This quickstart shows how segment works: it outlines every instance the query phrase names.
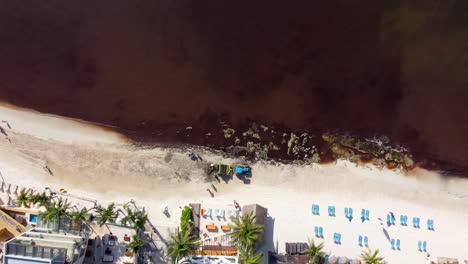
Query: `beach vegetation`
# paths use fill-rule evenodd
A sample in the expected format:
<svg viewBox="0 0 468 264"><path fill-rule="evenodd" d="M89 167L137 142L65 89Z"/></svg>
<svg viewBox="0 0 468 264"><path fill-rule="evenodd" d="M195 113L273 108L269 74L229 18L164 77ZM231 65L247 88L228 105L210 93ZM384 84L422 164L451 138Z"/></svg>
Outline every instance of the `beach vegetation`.
<svg viewBox="0 0 468 264"><path fill-rule="evenodd" d="M186 229L187 230L182 229L177 232L170 235L170 239L168 243L168 256L172 257L174 263L178 263L184 258L188 256L192 255L193 251L199 248L200 244L200 239L192 236L190 230Z"/></svg>
<svg viewBox="0 0 468 264"><path fill-rule="evenodd" d="M383 257L379 257L378 255L379 253L379 249L374 250L368 249L368 250L363 252L361 255L362 258L364 263L367 264L384 264L387 262L385 262Z"/></svg>
<svg viewBox="0 0 468 264"><path fill-rule="evenodd" d="M137 209L133 210L130 207L126 206L125 209L125 216L121 221L122 225L127 226L131 226L137 229L138 230L142 230L146 227L145 226L148 221L148 215Z"/></svg>
<svg viewBox="0 0 468 264"><path fill-rule="evenodd" d="M86 209L85 207L80 210L71 212L71 216L75 224L81 227L83 224L87 222L89 218L89 214L87 208Z"/></svg>
<svg viewBox="0 0 468 264"><path fill-rule="evenodd" d="M182 211L180 221L180 226L182 230L187 230L188 232L191 228L192 215L192 211L190 207L189 206L185 206Z"/></svg>
<svg viewBox="0 0 468 264"><path fill-rule="evenodd" d="M99 218L98 225L101 226L102 226L108 222L113 222L116 217L117 217L117 213L115 209L115 205L113 202L106 207L101 206L103 205L99 205L96 210Z"/></svg>
<svg viewBox="0 0 468 264"><path fill-rule="evenodd" d="M260 264L263 257L263 253L261 252L254 254L253 248L251 247L249 248L245 248L241 250L239 258L239 264Z"/></svg>
<svg viewBox="0 0 468 264"><path fill-rule="evenodd" d="M70 203L66 200L59 198L57 202L54 202L46 206L46 211L42 213L41 214L41 220L47 223L54 221L58 222L60 227L60 221L65 218L70 217L70 215L68 211L70 207Z"/></svg>
<svg viewBox="0 0 468 264"><path fill-rule="evenodd" d="M311 264L322 264L325 258L325 254L323 251L324 245L323 243L315 244L314 240L312 240L309 242L309 246L305 251L305 253L309 256Z"/></svg>
<svg viewBox="0 0 468 264"><path fill-rule="evenodd" d="M29 196L28 199L29 204L32 205L36 205L48 207L47 206L50 204L51 200L50 196L48 195L44 192L43 192L39 194L34 194Z"/></svg>
<svg viewBox="0 0 468 264"><path fill-rule="evenodd" d="M18 207L25 206L25 207L29 207L29 196L25 190L22 190L19 194L16 200L17 204Z"/></svg>
<svg viewBox="0 0 468 264"><path fill-rule="evenodd" d="M138 254L141 248L147 244L148 244L148 241L144 240L138 235L133 235L132 240L127 246L128 249L135 254Z"/></svg>
<svg viewBox="0 0 468 264"><path fill-rule="evenodd" d="M240 219L232 216L231 217L232 224L230 224L231 229L232 227L231 237L233 241L237 244L240 249L245 249L245 251L250 248L254 248L256 242L260 239L262 234L263 234L264 230L263 226L256 223L256 217L251 213L242 215Z"/></svg>

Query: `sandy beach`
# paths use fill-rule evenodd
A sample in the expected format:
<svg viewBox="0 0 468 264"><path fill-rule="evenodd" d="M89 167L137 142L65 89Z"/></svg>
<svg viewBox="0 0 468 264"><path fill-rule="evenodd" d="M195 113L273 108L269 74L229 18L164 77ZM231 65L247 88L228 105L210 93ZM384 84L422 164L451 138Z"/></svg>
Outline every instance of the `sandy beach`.
<svg viewBox="0 0 468 264"><path fill-rule="evenodd" d="M369 236L369 248L381 250L381 255L390 263L429 263L429 259L441 257L454 257L461 261L468 256L468 250L464 242L468 236L468 180L464 179L442 177L436 173L418 169L405 174L397 171L380 170L372 166L358 166L346 161L339 161L335 164L306 166L260 162L252 164L253 176L250 185L235 178L227 183L214 181L205 175L203 163L190 160L186 150L165 148L142 149L132 146L123 136L83 122L0 106L0 119L9 122L0 124L7 134L0 137L0 170L6 182L40 190L47 186L53 188L65 188L71 194L105 202L125 203L132 199L149 210L150 221L159 228L175 228L178 224L180 207L191 202L204 202L212 204L232 204L234 199L241 204L257 203L268 208L269 218L263 250L285 251L284 242L306 242L314 236L314 226L323 226L325 239L315 239L325 243L325 250L337 256L358 257L363 250L357 243L358 235ZM238 163L243 161L224 158L206 150L198 149L205 161ZM389 211L397 215L397 225L388 227L376 219L385 217ZM360 208L370 209L370 221L360 222ZM349 222L344 216L344 207L353 207L355 218ZM388 238L401 239L401 250L392 250ZM428 242L428 258L426 253L418 251L417 244L419 240ZM400 226L398 221L401 214L410 216L408 227ZM410 226L413 215L421 218L421 228L417 229ZM314 203L321 206L321 216L312 215L310 206ZM333 244L333 232L342 233L342 245ZM336 205L336 217L329 217L326 210L328 205ZM435 231L426 230L426 221L429 217L435 221ZM206 190L213 182L218 189L213 199ZM167 204L172 217L165 217L161 208ZM46 170L45 166L51 169L51 174Z"/></svg>

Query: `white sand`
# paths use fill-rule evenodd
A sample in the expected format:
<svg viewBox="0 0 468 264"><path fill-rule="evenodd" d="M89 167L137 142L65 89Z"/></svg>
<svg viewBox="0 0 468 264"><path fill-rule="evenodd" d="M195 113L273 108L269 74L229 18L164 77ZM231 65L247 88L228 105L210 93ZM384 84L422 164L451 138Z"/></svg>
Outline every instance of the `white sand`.
<svg viewBox="0 0 468 264"><path fill-rule="evenodd" d="M242 205L255 202L268 208L270 218L264 249L273 249L278 245L279 252L284 252L284 242L304 242L313 237L315 225L324 226L325 250L339 256L358 257L362 250L357 244L358 234L369 236L370 248L378 248L389 263L428 263L426 255L417 250L417 240L426 240L431 257L444 256L462 259L468 256L468 250L464 242L468 236L468 180L460 179L445 180L434 173L418 170L407 176L392 171L376 169L372 167L358 167L348 162L341 161L334 165L307 166L254 164L252 183L246 185L236 178L228 183L215 184L219 190L212 199L206 190L211 184L206 182L202 164L190 160L186 153L172 149L140 150L124 144L115 133L107 133L69 120L0 108L0 119L10 121L12 129L7 129L11 143L2 136L0 140L0 169L6 181L23 186L66 188L72 194L108 202L124 203L132 199L149 209L151 220L160 230L177 227L180 207L190 202L204 202L223 205L231 204L234 199ZM397 216L397 225L387 228L390 237L401 239L401 251L392 251L376 217L384 219L389 210ZM421 229L398 226L399 214L408 214L410 226L412 216L421 216ZM371 222L361 223L358 218L363 207L371 210ZM353 207L355 219L350 223L344 217L344 207ZM326 214L328 204L336 205L337 218L330 218ZM311 203L321 204L321 216L312 216ZM210 161L218 161L223 159L202 150L201 156ZM342 245L333 244L333 232L340 232L342 236ZM426 218L435 219L435 231L427 231ZM165 204L169 205L171 217L166 219L161 209ZM53 171L53 177L43 167L45 163ZM74 129L62 129L65 125Z"/></svg>

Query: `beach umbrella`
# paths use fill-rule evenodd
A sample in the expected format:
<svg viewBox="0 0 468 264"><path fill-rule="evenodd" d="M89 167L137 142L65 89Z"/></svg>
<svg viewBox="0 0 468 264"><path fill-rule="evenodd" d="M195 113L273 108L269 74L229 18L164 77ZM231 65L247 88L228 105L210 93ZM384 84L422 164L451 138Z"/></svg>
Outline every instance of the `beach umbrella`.
<svg viewBox="0 0 468 264"><path fill-rule="evenodd" d="M330 264L338 264L338 260L336 256L333 255L329 257L328 262Z"/></svg>
<svg viewBox="0 0 468 264"><path fill-rule="evenodd" d="M338 264L348 264L349 263L349 259L346 257L340 257Z"/></svg>

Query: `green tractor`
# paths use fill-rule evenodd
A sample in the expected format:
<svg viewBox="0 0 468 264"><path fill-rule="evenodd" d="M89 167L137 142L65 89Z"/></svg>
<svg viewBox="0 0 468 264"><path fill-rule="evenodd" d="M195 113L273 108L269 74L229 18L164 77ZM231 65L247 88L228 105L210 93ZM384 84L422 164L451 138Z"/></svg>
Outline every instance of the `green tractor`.
<svg viewBox="0 0 468 264"><path fill-rule="evenodd" d="M231 166L226 164L210 164L210 169L211 173L214 172L215 172L217 176L221 177L225 176L232 177L233 170Z"/></svg>

